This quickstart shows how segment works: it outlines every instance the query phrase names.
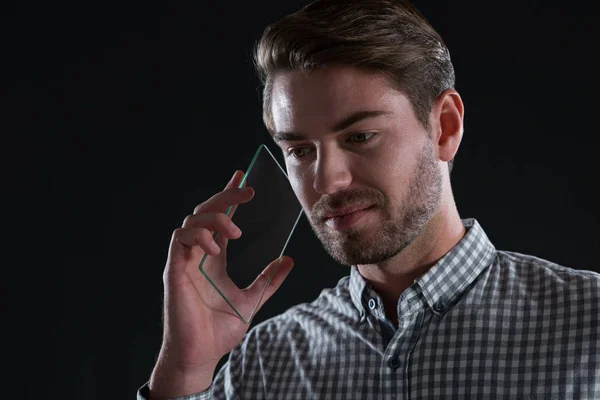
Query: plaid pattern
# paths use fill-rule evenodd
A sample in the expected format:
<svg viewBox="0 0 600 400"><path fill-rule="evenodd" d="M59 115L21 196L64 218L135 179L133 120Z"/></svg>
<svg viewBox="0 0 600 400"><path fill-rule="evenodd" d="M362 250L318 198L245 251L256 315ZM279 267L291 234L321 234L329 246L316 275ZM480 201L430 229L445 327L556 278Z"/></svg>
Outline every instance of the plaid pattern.
<svg viewBox="0 0 600 400"><path fill-rule="evenodd" d="M398 305L399 325L396 329L385 317L381 299L353 266L349 276L342 278L335 288L324 290L315 301L290 308L287 312L259 324L250 330L240 345L230 353L229 361L218 373L210 390L184 399L345 399L600 399L600 274L567 268L533 256L496 250L476 219L462 219L468 232L457 245L401 295ZM143 399L148 388L145 384L138 393L138 399Z"/></svg>

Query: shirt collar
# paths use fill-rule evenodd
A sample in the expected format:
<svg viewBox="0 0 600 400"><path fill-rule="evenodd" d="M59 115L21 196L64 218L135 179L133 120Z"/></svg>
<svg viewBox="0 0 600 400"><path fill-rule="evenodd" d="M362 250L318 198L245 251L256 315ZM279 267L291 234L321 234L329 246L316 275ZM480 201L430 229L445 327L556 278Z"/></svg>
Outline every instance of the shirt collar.
<svg viewBox="0 0 600 400"><path fill-rule="evenodd" d="M415 284L419 286L427 304L437 313L441 313L454 303L469 286L492 262L496 254L495 248L478 222L474 217L461 220L467 232L460 241L422 276L415 280ZM363 296L368 283L360 274L357 268L354 264L350 272L349 289L351 298L355 306L360 312L363 317L366 312L363 301Z"/></svg>

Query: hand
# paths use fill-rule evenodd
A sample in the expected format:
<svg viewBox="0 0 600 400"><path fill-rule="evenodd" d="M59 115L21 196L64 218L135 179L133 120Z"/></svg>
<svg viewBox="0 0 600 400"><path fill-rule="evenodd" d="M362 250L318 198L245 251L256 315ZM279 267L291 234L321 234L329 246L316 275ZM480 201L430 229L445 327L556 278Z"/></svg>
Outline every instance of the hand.
<svg viewBox="0 0 600 400"><path fill-rule="evenodd" d="M259 308L268 300L284 281L293 266L292 258L286 257L272 261L249 287L242 290L236 287L225 274L227 240L239 238L241 233L230 218L239 204L250 202L254 193L251 187L238 188L243 178L242 171L236 171L226 188L195 208L193 214L186 217L181 228L176 229L172 235L167 262L163 275L164 291L164 324L163 341L158 361L150 383L151 392L173 397L205 390L209 386L214 370L220 359L237 345L246 333L249 325L240 320L199 270L201 259L208 254L202 269L221 272L221 281L227 284L227 293L233 294L241 304L255 305L260 299ZM179 381L187 388L175 389L173 383ZM261 299L263 287L272 274L272 278ZM219 232L216 242L212 237L215 232ZM233 205L229 216L224 213ZM167 380L169 388L167 393L164 387ZM190 384L199 386L191 389Z"/></svg>

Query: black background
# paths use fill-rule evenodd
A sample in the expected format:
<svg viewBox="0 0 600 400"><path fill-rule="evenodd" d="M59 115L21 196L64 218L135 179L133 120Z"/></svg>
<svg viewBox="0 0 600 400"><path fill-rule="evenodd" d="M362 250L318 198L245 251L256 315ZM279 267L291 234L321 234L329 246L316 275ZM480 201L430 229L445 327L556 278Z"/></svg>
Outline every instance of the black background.
<svg viewBox="0 0 600 400"><path fill-rule="evenodd" d="M134 399L136 390L148 379L161 344L162 271L171 233L194 207L224 186L235 169L245 169L257 145L270 141L262 124L259 86L251 62L252 47L268 23L304 5L306 1L252 2L139 3L22 3L4 8L1 18L2 94L1 98L2 180L4 229L2 302L4 347L2 393L14 393L15 398ZM567 2L559 6L546 1L419 1L415 2L449 45L457 75L457 87L465 104L465 133L451 176L460 217L476 217L498 249L529 253L576 269L599 270L596 255L599 245L597 199L598 146L597 141L599 19L592 3ZM288 248L297 265L282 288L260 311L254 322L259 322L299 302L310 300L349 271L331 262L303 219Z"/></svg>

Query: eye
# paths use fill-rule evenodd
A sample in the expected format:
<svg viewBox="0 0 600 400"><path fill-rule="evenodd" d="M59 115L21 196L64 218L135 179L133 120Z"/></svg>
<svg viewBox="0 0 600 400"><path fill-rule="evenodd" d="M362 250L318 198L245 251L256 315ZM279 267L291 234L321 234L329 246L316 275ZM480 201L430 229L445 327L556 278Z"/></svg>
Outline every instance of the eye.
<svg viewBox="0 0 600 400"><path fill-rule="evenodd" d="M288 151L288 155L290 155L296 158L301 158L308 154L310 150L308 147L295 147L297 148L293 148Z"/></svg>
<svg viewBox="0 0 600 400"><path fill-rule="evenodd" d="M375 133L363 132L359 133L357 133L353 134L348 137L348 141L354 143L363 143L369 141L374 135L375 137Z"/></svg>

